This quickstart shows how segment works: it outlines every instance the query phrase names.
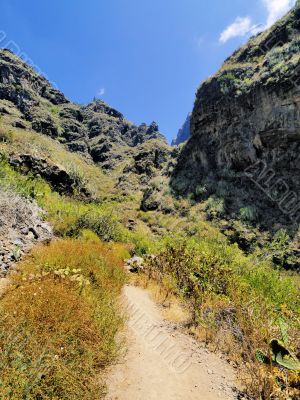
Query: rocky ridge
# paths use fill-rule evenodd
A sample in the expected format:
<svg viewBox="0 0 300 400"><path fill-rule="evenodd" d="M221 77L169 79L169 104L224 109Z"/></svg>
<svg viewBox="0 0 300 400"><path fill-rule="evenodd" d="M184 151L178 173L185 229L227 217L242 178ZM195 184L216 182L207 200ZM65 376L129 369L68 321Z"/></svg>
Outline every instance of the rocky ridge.
<svg viewBox="0 0 300 400"><path fill-rule="evenodd" d="M121 113L100 100L96 100L85 106L72 103L60 92L52 87L48 81L38 74L29 66L7 49L2 49L0 53L0 99L12 102L22 114L21 118L31 123L31 129L43 133L59 140L69 146L70 150L85 152L91 155L95 162L103 162L107 157L100 155L109 151L99 151L99 146L104 143L104 137L109 141L108 150L112 147L114 143L125 144L131 148L151 139L159 139L164 140L156 123L149 125L143 124L136 126L126 120Z"/></svg>
<svg viewBox="0 0 300 400"><path fill-rule="evenodd" d="M111 171L122 166L125 170L122 175L126 175L126 171L138 175L137 184L141 185L158 170L162 168L160 161L166 161L171 153L164 137L159 131L158 125L154 122L148 126L144 123L137 126L126 120L120 112L100 100L95 100L87 105L81 105L70 102L62 93L52 87L50 83L9 50L3 48L0 52L0 114L4 117L10 116L12 126L44 134L56 140L72 152L77 152L90 162L98 165L104 170ZM128 189L140 190L129 183ZM23 158L27 155L21 155Z"/></svg>

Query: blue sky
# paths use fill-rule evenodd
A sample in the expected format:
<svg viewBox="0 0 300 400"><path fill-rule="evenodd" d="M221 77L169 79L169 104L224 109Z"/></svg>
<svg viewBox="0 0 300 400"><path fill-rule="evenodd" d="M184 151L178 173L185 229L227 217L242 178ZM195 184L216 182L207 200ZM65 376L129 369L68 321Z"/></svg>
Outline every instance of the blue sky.
<svg viewBox="0 0 300 400"><path fill-rule="evenodd" d="M225 58L244 42L250 34L271 24L294 4L294 0L55 0L48 1L32 0L1 0L0 29L0 48L8 45L26 58L30 58L32 63L71 100L80 103L87 103L95 96L102 99L122 112L126 118L136 123L157 121L161 130L169 140L173 138L184 121L188 112L192 110L196 90L200 83L219 68Z"/></svg>

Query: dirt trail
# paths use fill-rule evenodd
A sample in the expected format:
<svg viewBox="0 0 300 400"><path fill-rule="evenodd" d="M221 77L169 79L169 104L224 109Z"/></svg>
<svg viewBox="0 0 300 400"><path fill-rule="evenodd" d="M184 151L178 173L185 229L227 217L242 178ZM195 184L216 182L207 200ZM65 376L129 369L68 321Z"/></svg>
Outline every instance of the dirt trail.
<svg viewBox="0 0 300 400"><path fill-rule="evenodd" d="M152 300L146 290L129 285L124 288L124 300L128 306L129 317L127 334L127 352L121 363L113 367L109 372L107 400L215 400L229 400L236 399L234 388L235 373L226 362L221 360L218 356L199 346L199 344L189 336L179 332L176 325L164 320L161 311Z"/></svg>
<svg viewBox="0 0 300 400"><path fill-rule="evenodd" d="M0 295L2 295L6 289L9 284L9 279L7 278L0 278Z"/></svg>

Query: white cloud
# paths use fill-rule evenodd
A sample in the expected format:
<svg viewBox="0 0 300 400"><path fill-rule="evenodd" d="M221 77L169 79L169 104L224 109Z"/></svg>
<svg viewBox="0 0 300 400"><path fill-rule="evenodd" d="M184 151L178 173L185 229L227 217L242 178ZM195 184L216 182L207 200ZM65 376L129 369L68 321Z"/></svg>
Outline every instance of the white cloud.
<svg viewBox="0 0 300 400"><path fill-rule="evenodd" d="M104 96L105 92L105 88L102 88L98 91L97 96L101 97Z"/></svg>
<svg viewBox="0 0 300 400"><path fill-rule="evenodd" d="M263 3L267 10L268 14L266 24L266 28L268 28L269 27L285 14L295 5L296 1L297 0L262 0Z"/></svg>
<svg viewBox="0 0 300 400"><path fill-rule="evenodd" d="M219 40L221 43L225 43L230 39L241 36L245 36L246 34L251 33L255 27L252 23L252 21L250 17L246 17L242 18L241 17L237 17L234 22L225 29L221 34Z"/></svg>
<svg viewBox="0 0 300 400"><path fill-rule="evenodd" d="M230 25L222 32L220 36L219 41L224 44L229 40L236 37L241 37L256 34L261 31L268 28L291 9L295 4L297 0L260 0L263 4L266 9L267 13L267 19L265 23L258 25L254 25L251 18L249 16L245 17L237 17L234 22Z"/></svg>

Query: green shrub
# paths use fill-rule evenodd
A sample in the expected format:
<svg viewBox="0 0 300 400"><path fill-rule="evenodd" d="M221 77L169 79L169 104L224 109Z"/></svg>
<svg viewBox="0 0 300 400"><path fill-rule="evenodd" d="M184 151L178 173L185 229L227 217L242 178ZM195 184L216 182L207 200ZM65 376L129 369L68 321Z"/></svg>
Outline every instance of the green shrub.
<svg viewBox="0 0 300 400"><path fill-rule="evenodd" d="M96 235L104 241L119 241L122 239L121 234L120 225L116 217L113 216L112 213L106 212L101 211L103 210L97 210L95 209L84 214L80 216L76 222L75 229L70 231L71 234L76 236L84 229L88 229L95 233Z"/></svg>
<svg viewBox="0 0 300 400"><path fill-rule="evenodd" d="M4 128L0 127L0 143L11 143L13 140L13 135L12 131L8 130Z"/></svg>
<svg viewBox="0 0 300 400"><path fill-rule="evenodd" d="M207 187L204 183L204 185L198 185L195 190L195 195L199 197L200 197L206 194L208 190L207 191Z"/></svg>
<svg viewBox="0 0 300 400"><path fill-rule="evenodd" d="M282 47L275 47L267 54L266 59L268 62L269 67L273 68L273 67L284 60L284 48Z"/></svg>
<svg viewBox="0 0 300 400"><path fill-rule="evenodd" d="M67 172L74 183L73 185L74 187L73 188L75 192L80 193L86 186L88 182L86 178L83 173L76 164L72 163L69 163L67 166Z"/></svg>
<svg viewBox="0 0 300 400"><path fill-rule="evenodd" d="M123 238L128 244L129 242L132 246L132 253L143 257L144 256L148 254L152 254L156 253L160 245L160 242L147 232L142 230L139 230L135 232L129 232L126 236L126 240L124 234Z"/></svg>
<svg viewBox="0 0 300 400"><path fill-rule="evenodd" d="M257 210L255 206L247 206L242 208L241 208L239 212L240 218L243 222L246 222L251 223L256 222L258 217Z"/></svg>
<svg viewBox="0 0 300 400"><path fill-rule="evenodd" d="M97 234L92 231L93 230L88 229L84 229L80 231L79 237L82 239L89 241L96 242L100 242L100 239Z"/></svg>
<svg viewBox="0 0 300 400"><path fill-rule="evenodd" d="M166 242L165 249L155 257L148 260L148 270L151 277L162 282L166 275L170 275L174 284L174 290L181 296L190 300L193 307L194 321L199 317L200 307L204 300L204 298L208 293L212 294L223 295L227 294L228 286L231 275L231 269L221 259L218 254L200 250L195 242L177 238L176 240L171 239Z"/></svg>
<svg viewBox="0 0 300 400"><path fill-rule="evenodd" d="M222 217L224 215L225 211L225 209L224 200L215 196L210 196L206 204L206 212L210 218Z"/></svg>
<svg viewBox="0 0 300 400"><path fill-rule="evenodd" d="M60 109L59 108L58 106L51 106L50 109L51 114L55 115L59 114Z"/></svg>
<svg viewBox="0 0 300 400"><path fill-rule="evenodd" d="M267 244L263 252L267 252L267 257L272 260L278 265L283 268L286 263L290 257L291 259L290 241L291 241L289 236L285 229L281 229L276 232L271 242L272 243Z"/></svg>
<svg viewBox="0 0 300 400"><path fill-rule="evenodd" d="M218 197L225 198L229 196L230 194L230 188L229 184L225 181L224 180L220 180L217 185L216 193Z"/></svg>

